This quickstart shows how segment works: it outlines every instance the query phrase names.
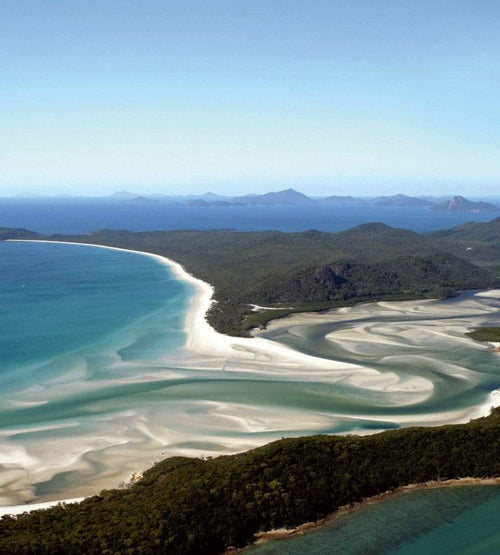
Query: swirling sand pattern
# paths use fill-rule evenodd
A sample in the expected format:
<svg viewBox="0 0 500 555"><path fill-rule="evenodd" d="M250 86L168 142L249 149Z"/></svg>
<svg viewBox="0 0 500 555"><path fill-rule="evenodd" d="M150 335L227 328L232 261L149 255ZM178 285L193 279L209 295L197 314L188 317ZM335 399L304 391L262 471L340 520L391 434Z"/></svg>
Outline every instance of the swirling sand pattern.
<svg viewBox="0 0 500 555"><path fill-rule="evenodd" d="M428 425L465 421L482 413L496 400L494 391L500 387L498 355L463 335L466 330L479 325L500 322L500 290L488 296L468 294L454 300L370 304L319 314L297 315L271 323L269 330L252 339L229 338L214 332L203 318L212 294L212 287L186 274L177 263L150 254L153 263L167 264L178 278L190 284L191 305L185 316L186 341L183 347L165 347L165 322L172 317L173 306L152 313L123 327L102 341L44 362L44 372L36 374L40 379L1 402L0 409L0 505L78 497L95 493L105 487L114 487L159 458L172 455L206 456L241 451L287 436L320 433L366 433L413 424Z"/></svg>

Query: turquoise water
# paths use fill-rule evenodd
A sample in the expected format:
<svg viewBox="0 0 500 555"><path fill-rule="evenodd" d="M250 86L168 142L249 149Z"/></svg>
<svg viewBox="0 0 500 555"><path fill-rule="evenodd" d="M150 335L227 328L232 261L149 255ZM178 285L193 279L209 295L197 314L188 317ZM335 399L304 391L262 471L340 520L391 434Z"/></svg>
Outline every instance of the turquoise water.
<svg viewBox="0 0 500 555"><path fill-rule="evenodd" d="M18 242L0 242L0 352L1 356L0 377L0 397L71 373L73 363L76 367L84 361L88 380L92 375L96 356L113 356L112 349L120 345L119 353L121 360L154 358L156 348L158 356L181 347L185 341L184 316L192 290L191 286L175 278L170 269L153 258L126 252L92 247Z"/></svg>
<svg viewBox="0 0 500 555"><path fill-rule="evenodd" d="M468 555L500 553L500 486L473 486L417 491L404 494L386 501L367 506L358 511L344 516L320 530L306 535L267 543L249 550L252 555L316 555L339 554L359 555L378 554L410 555L457 554Z"/></svg>
<svg viewBox="0 0 500 555"><path fill-rule="evenodd" d="M85 246L0 241L0 505L74 497L111 487L162 457L181 454L195 456L243 451L282 437L324 433L372 432L420 422L456 419L455 413L483 403L491 391L500 387L499 357L464 337L464 326L500 321L500 303L497 299L469 298L428 304L423 313L418 306L411 313L380 312L374 304L327 317L342 321L270 330L266 335L295 349L327 359L363 364L369 373L368 383L359 380L360 367L339 372L309 367L307 362L284 364L258 351L262 344L252 339L221 356L208 345L197 354L185 349L184 320L193 292L192 286L175 278L168 266L141 254ZM426 380L431 389L420 392L418 382L400 390L397 383L411 379ZM334 340L339 333L352 333L360 325L362 341ZM379 387L375 381L389 375L393 386Z"/></svg>
<svg viewBox="0 0 500 555"><path fill-rule="evenodd" d="M187 294L191 288L173 277L169 268L151 258L127 252L83 246L5 242L0 244L2 282L0 292L2 315L0 322L0 337L2 352L2 368L39 361L94 342L124 326L168 305L172 312L172 322L169 331L175 334L182 327ZM176 342L182 344L184 338L181 333Z"/></svg>
<svg viewBox="0 0 500 555"><path fill-rule="evenodd" d="M441 411L467 407L484 402L485 392L500 388L500 368L498 356L485 349L478 349L476 344L466 339L464 331L480 325L498 325L500 321L500 303L498 299L479 300L471 293L466 293L455 299L428 302L426 310L403 313L372 304L357 308L348 313L330 314L326 320L304 326L291 320L289 325L272 327L261 335L267 338L285 344L302 353L351 364L362 364L383 373L393 373L403 379L409 375L425 379L433 384L433 394L422 402L410 403L404 407L404 414L437 413ZM379 415L401 414L401 404L391 402L395 397L381 392L364 394L362 400L345 390L339 392L345 402L354 401L352 410L361 415L373 414L374 406L378 406ZM346 341L345 337L350 334L353 338ZM490 312L482 312L487 306ZM357 329L359 336L352 335Z"/></svg>

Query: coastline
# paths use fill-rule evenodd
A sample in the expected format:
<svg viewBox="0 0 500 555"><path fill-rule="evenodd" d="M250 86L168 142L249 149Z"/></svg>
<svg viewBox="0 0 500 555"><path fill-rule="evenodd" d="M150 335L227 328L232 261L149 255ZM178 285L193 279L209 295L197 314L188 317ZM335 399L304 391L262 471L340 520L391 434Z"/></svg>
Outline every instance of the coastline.
<svg viewBox="0 0 500 555"><path fill-rule="evenodd" d="M194 290L186 316L184 328L187 337L184 347L191 352L216 355L234 354L235 349L241 356L242 350L249 349L250 358L255 358L255 347L258 345L271 354L275 354L283 357L291 362L308 362L321 366L325 366L325 360L321 358L303 354L269 340L261 338L244 338L227 336L216 331L208 322L205 316L214 301L212 299L214 291L213 286L190 274L180 263L161 255L143 251L90 243L28 239L8 239L7 242L20 242L43 243L93 247L131 253L150 257L170 268L177 278L190 284ZM335 367L352 367L353 365L337 363ZM326 360L326 366L330 362Z"/></svg>
<svg viewBox="0 0 500 555"><path fill-rule="evenodd" d="M500 353L500 342L488 342L488 343L490 346L490 351L494 353Z"/></svg>
<svg viewBox="0 0 500 555"><path fill-rule="evenodd" d="M181 447L169 447L178 434L159 436L147 428L149 423L133 411L127 417L141 433L150 438L153 449L149 452L135 453L133 444L136 440L129 434L118 438L116 442L106 433L110 447L116 445L123 457L131 459L127 464L107 468L106 472L90 485L84 484L59 493L35 497L29 490L33 484L49 480L60 472L69 472L87 466L87 455L94 452L100 457L102 436L83 442L69 436L61 451L72 453L60 462L55 460L51 462L23 455L14 466L19 476L16 480L15 496L7 491L2 497L3 507L28 512L40 503L48 502L56 504L71 499L94 495L102 489L122 487L128 483L136 472L148 468L157 461L169 456L179 455L192 456L213 456L243 452L279 438L285 422L291 418L300 418L300 414L274 411L264 415L257 408L206 402L208 417L219 418L218 411L231 428L262 432L275 431L275 436L267 436L262 433L236 439L223 437L223 441L216 450L201 451L197 449L186 451ZM15 242L44 243L101 248L148 256L171 269L176 278L192 284L194 290L185 316L184 327L186 335L185 352L178 358L171 359L178 368L188 370L194 367L198 370L244 373L250 370L258 375L270 373L278 378L292 376L305 380L328 379L334 382L352 374L362 374L358 381L371 380L378 372L351 365L295 353L293 349L265 339L234 338L220 334L211 327L204 317L212 302L213 287L189 274L179 263L154 253L87 243L40 240L10 240ZM324 425L318 417L313 416L305 419L297 429L306 434L317 427ZM137 379L150 381L161 380L165 375L144 374ZM128 380L117 376L117 383ZM108 460L118 462L115 454ZM302 371L306 367L308 376ZM125 473L122 466L129 468ZM231 368L226 364L231 360Z"/></svg>
<svg viewBox="0 0 500 555"><path fill-rule="evenodd" d="M226 336L213 329L204 316L211 305L214 290L211 285L191 275L178 263L161 255L137 250L85 243L39 240L16 240L24 242L35 242L96 247L145 255L169 267L177 278L189 283L194 288L185 317L184 325L186 336L185 349L188 355L177 361L179 367L191 368L190 363L196 362L196 369L236 373L251 372L307 382L321 381L334 383L339 382L371 391L403 395L417 403L433 394L433 384L424 378L412 377L403 381L395 374L380 372L362 365L338 361L305 354L285 345L263 337L241 338ZM470 409L459 409L413 416L409 415L396 417L376 416L380 422L397 422L404 426L415 425L437 425L445 423L459 423L488 414L491 407L500 405L500 392L491 392L487 401ZM227 441L227 451L213 452L214 455L240 452L273 441L274 437L262 437L257 434L252 439ZM226 411L225 416L250 431L255 430L255 418L248 411L236 412ZM257 430L273 430L279 433L283 415L259 415ZM318 427L318 421L311 417L304 421L302 413L302 428L298 427L294 435L303 435ZM115 487L129 480L122 476L118 478L116 473L106 477L105 487ZM296 318L311 322L312 313L292 315L281 321L281 325L288 325ZM72 497L95 494L95 489L73 492ZM142 468L140 464L146 464L143 459L137 459L135 470ZM22 505L25 511L33 510L34 505ZM333 313L343 315L342 309L334 309ZM76 463L72 463L65 470L71 470ZM294 417L301 418L301 413L293 413ZM174 449L167 456L178 454ZM48 502L56 504L60 501L56 500ZM128 472L128 479L134 473ZM322 315L328 318L329 313ZM13 508L20 505L9 505Z"/></svg>
<svg viewBox="0 0 500 555"><path fill-rule="evenodd" d="M378 504L388 500L411 492L434 489L444 489L458 487L491 486L500 486L500 477L482 478L466 477L439 481L431 481L403 486L343 506L323 518L316 521L307 522L292 528L283 528L256 533L254 542L242 548L231 549L225 550L224 555L235 555L248 552L254 547L292 537L306 535L327 527L346 515L359 511L368 506Z"/></svg>
<svg viewBox="0 0 500 555"><path fill-rule="evenodd" d="M71 504L79 503L85 499L85 497L78 497L80 498L75 498L51 501L46 502L22 505L10 506L0 506L0 518L7 515L12 516L18 515L37 510L45 509L56 506L60 504L68 505Z"/></svg>

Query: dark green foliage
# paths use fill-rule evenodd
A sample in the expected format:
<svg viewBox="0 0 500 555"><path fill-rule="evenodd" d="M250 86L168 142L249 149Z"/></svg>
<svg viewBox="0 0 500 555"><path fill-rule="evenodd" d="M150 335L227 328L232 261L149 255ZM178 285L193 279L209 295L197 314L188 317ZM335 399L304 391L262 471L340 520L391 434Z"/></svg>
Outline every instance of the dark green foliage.
<svg viewBox="0 0 500 555"><path fill-rule="evenodd" d="M244 336L251 325L264 323L269 319L267 314L255 318L247 304L267 305L293 311L315 310L350 303L356 300L371 300L383 297L389 299L433 297L447 297L462 289L498 286L499 280L494 275L457 256L443 251L441 247L445 242L433 240L403 229L395 229L379 223L361 225L339 233L325 233L314 231L295 233L270 232L200 231L137 232L104 230L85 236L56 236L51 239L81 242L88 242L152 252L177 260L190 272L213 285L218 303L208 314L209 322L222 333ZM330 281L323 278L331 272L336 276Z"/></svg>
<svg viewBox="0 0 500 555"><path fill-rule="evenodd" d="M496 275L500 277L500 217L489 222L483 223L468 223L450 229L437 231L426 235L439 244L441 249L452 253L476 264L487 268Z"/></svg>
<svg viewBox="0 0 500 555"><path fill-rule="evenodd" d="M145 473L143 479L128 489L106 491L79 504L39 511L17 517L4 517L0 522L0 553L143 553L202 554L220 553L229 546L242 546L249 542L257 531L298 524L323 517L343 505L404 485L432 480L472 476L487 477L500 475L500 410L496 409L491 416L462 425L397 430L366 437L339 437L319 436L282 440L243 454L204 460L175 457L159 463Z"/></svg>
<svg viewBox="0 0 500 555"><path fill-rule="evenodd" d="M470 337L478 341L489 342L500 342L500 327L482 327L466 334Z"/></svg>
<svg viewBox="0 0 500 555"><path fill-rule="evenodd" d="M326 233L315 231L296 233L275 232L195 231L142 232L103 230L85 236L54 236L49 239L101 244L156 253L177 260L190 272L214 286L217 303L208 314L209 323L225 334L246 335L251 327L265 325L272 315L278 317L291 312L323 309L382 298L389 300L452 296L460 289L485 288L499 285L500 277L495 273L500 257L500 218L485 224L467 224L454 229L423 236L404 229L395 229L380 223L364 224L340 233ZM41 238L27 230L7 230L0 230L0 237ZM259 304L283 310L254 314L248 304ZM475 265L488 266L488 271Z"/></svg>
<svg viewBox="0 0 500 555"><path fill-rule="evenodd" d="M43 239L44 237L43 235L35 232L24 229L18 228L0 228L0 240L19 239Z"/></svg>
<svg viewBox="0 0 500 555"><path fill-rule="evenodd" d="M486 272L450 254L436 253L420 257L412 256L399 257L389 261L384 261L377 264L351 263L333 263L325 268L333 268L335 276L332 280L317 281L314 267L298 273L283 283L279 284L272 280L261 284L251 292L263 302L271 304L276 303L304 304L314 302L324 302L357 298L368 299L374 297L407 294L414 294L438 296L448 296L443 292L448 288L452 293L458 289L487 287L495 281ZM341 266L341 272L337 273L337 266Z"/></svg>
<svg viewBox="0 0 500 555"><path fill-rule="evenodd" d="M245 335L242 329L242 322L247 320L247 319L252 313L252 307L244 304L227 303L218 301L218 302L213 304L206 316L209 323L220 332L229 335L234 334L234 330L241 330L241 335Z"/></svg>
<svg viewBox="0 0 500 555"><path fill-rule="evenodd" d="M500 216L491 221L483 223L477 223L471 222L454 227L454 228L436 231L428 234L431 238L443 238L459 240L474 241L478 241L492 243L500 243Z"/></svg>

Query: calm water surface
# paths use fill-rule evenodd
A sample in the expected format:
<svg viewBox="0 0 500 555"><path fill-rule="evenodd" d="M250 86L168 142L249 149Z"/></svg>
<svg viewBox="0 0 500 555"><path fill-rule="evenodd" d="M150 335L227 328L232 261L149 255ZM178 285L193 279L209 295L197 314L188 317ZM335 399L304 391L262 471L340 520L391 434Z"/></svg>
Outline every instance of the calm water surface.
<svg viewBox="0 0 500 555"><path fill-rule="evenodd" d="M455 554L480 555L500 553L500 486L471 486L411 492L386 501L367 506L360 510L344 516L319 531L304 535L268 543L247 551L253 555L325 555L334 554L365 555L372 554L423 555Z"/></svg>
<svg viewBox="0 0 500 555"><path fill-rule="evenodd" d="M344 230L363 223L378 222L419 232L423 232L452 227L470 221L481 222L493 220L499 213L458 213L435 211L425 207L337 206L333 205L315 206L233 206L221 207L215 206L201 207L169 204L165 202L145 204L91 200L45 199L38 200L0 199L0 225L4 227L20 227L47 234L58 233L84 233L101 229L126 229L138 231L181 229L233 229L245 231L279 230L289 232L313 229L332 232Z"/></svg>

